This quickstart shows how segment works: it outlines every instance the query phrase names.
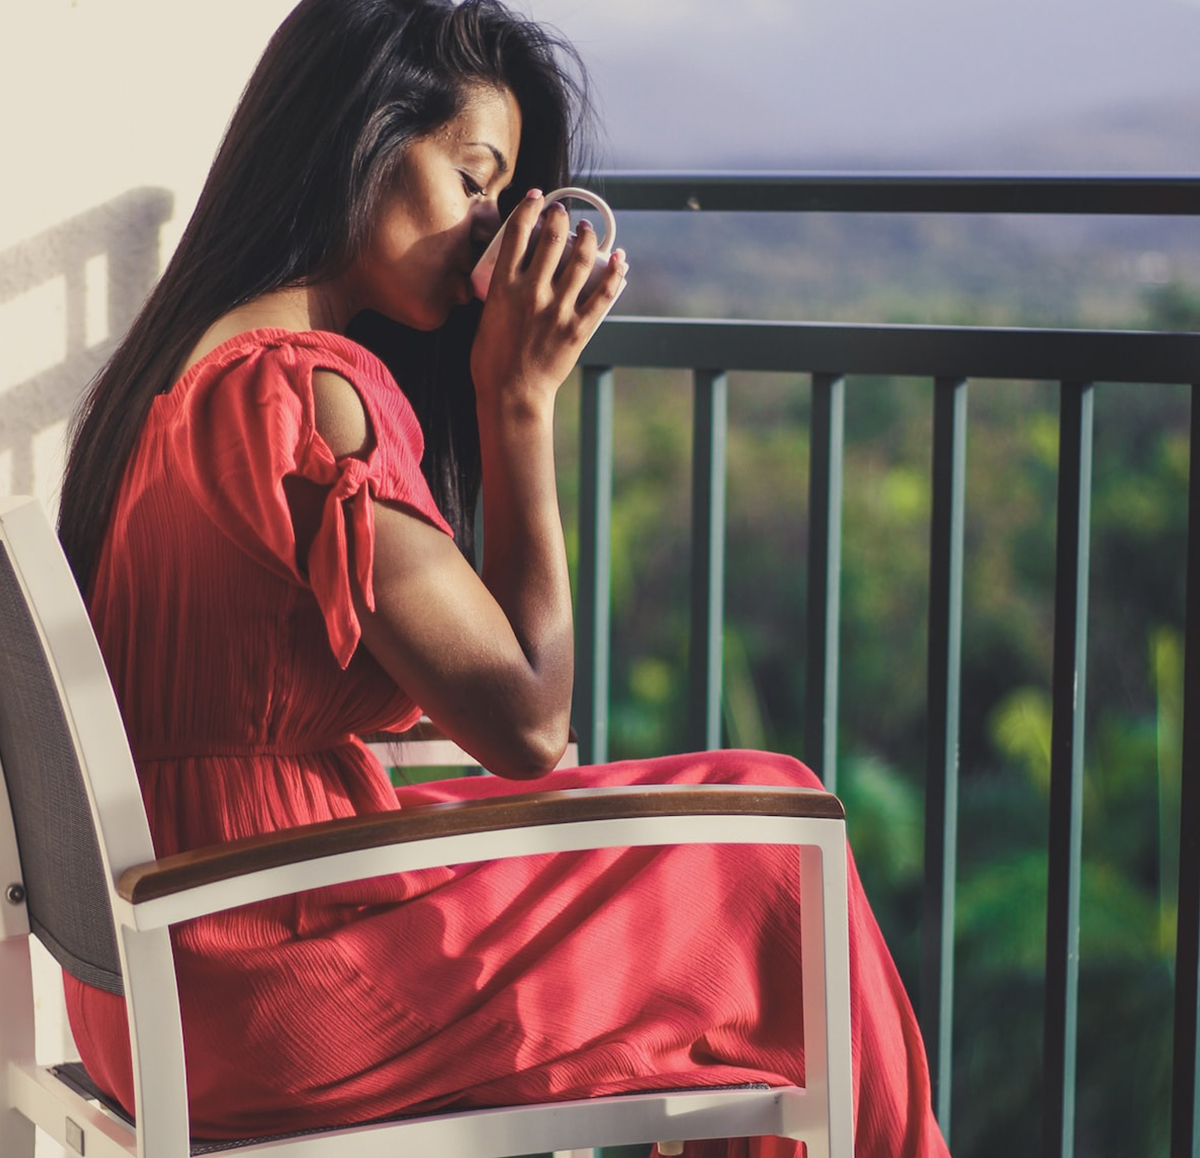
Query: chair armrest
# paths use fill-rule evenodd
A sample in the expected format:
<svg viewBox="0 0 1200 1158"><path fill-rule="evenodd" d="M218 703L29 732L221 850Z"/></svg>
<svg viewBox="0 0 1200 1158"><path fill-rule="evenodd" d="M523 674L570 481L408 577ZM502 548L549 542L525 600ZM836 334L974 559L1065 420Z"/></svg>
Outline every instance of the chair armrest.
<svg viewBox="0 0 1200 1158"><path fill-rule="evenodd" d="M113 905L126 973L126 991L140 1057L156 1059L139 1070L144 1079L138 1102L143 1124L160 1111L172 1090L184 1089L183 1046L169 926L205 914L328 885L439 865L454 865L573 850L719 844L774 845L797 849L802 963L798 983L802 996L806 1052L804 1105L813 1102L821 1114L833 1088L850 1091L849 974L847 955L847 856L843 807L837 798L820 790L729 785L656 785L535 792L484 800L426 806L311 825L195 850L121 872ZM770 1128L791 1136L797 1128L799 1107L791 1103ZM186 1106L171 1107L186 1123ZM165 1074L160 1059L166 1054L171 1065Z"/></svg>
<svg viewBox="0 0 1200 1158"><path fill-rule="evenodd" d="M515 829L645 817L775 817L844 820L844 810L838 797L815 789L710 785L656 785L631 788L587 788L540 792L457 803L436 804L307 825L185 852L132 867L121 873L116 891L123 900L135 906L234 878L348 853L439 838L469 836Z"/></svg>

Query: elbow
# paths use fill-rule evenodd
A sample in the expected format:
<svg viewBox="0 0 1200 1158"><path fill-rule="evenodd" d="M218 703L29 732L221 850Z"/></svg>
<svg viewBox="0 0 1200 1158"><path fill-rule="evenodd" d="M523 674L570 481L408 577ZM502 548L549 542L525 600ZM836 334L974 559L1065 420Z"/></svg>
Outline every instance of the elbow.
<svg viewBox="0 0 1200 1158"><path fill-rule="evenodd" d="M514 737L506 752L493 764L489 766L489 771L504 778L516 780L535 780L548 774L558 766L566 752L570 737L569 724L565 721L560 725L548 726L524 730Z"/></svg>

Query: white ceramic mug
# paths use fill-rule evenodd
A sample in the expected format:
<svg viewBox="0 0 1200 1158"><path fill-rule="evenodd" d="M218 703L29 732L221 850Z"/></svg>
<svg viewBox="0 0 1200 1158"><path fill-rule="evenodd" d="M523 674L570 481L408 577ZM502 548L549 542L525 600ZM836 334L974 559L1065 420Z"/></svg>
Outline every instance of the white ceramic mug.
<svg viewBox="0 0 1200 1158"><path fill-rule="evenodd" d="M545 203L577 199L589 203L601 213L604 223L604 233L600 240L593 269L580 295L585 297L601 279L607 267L616 240L616 223L612 210L602 198L586 189L574 187L564 187L545 195ZM489 244L472 273L472 283L476 297L485 301L507 222L507 220ZM569 237L559 267L560 271L571 251L576 236L573 232ZM530 250L536 241L540 227L540 221L531 236Z"/></svg>

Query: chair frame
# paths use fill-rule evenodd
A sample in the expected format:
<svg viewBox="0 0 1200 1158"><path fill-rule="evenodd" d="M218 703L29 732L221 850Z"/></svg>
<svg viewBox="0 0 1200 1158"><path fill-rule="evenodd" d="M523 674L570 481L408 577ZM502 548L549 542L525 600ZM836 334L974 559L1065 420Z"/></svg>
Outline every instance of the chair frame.
<svg viewBox="0 0 1200 1158"><path fill-rule="evenodd" d="M850 1158L853 1150L845 817L837 797L816 790L727 786L670 786L576 789L418 808L305 826L156 860L120 713L81 599L46 516L34 499L0 499L0 543L14 566L50 664L90 801L115 923L129 1017L136 1099L137 1129L73 1090L34 1058L34 1014L24 886L7 789L0 795L0 1064L0 1152L7 1158L33 1158L35 1124L66 1148L89 1158L187 1158L190 1151L183 1042L169 925L250 902L388 873L531 854L614 847L716 843L797 845L800 850L805 1087L640 1094L429 1115L246 1143L228 1153L257 1158L330 1158L433 1154L476 1158L667 1140L775 1135L805 1140L810 1158Z"/></svg>

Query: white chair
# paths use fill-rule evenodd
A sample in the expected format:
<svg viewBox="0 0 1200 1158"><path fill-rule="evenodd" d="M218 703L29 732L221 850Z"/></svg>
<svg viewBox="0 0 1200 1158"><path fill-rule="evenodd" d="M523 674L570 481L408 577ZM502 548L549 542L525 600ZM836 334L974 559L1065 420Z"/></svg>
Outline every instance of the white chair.
<svg viewBox="0 0 1200 1158"><path fill-rule="evenodd" d="M551 792L320 824L155 860L123 724L82 602L52 529L35 500L0 498L0 781L0 1061L0 1156L32 1158L36 1125L72 1152L91 1158L178 1158L225 1149L253 1158L347 1158L406 1155L485 1158L665 1140L659 1152L676 1154L683 1139L778 1135L805 1140L810 1158L851 1158L852 1138L844 812L835 797L816 791L734 787L603 789ZM185 1060L168 928L170 924L248 902L344 881L442 864L587 848L719 842L796 844L801 848L805 1087L680 1091L440 1114L229 1145L193 1142L189 1137ZM98 1101L80 1067L36 1065L29 942L32 933L73 976L124 994L129 1014L136 1092L136 1125Z"/></svg>

